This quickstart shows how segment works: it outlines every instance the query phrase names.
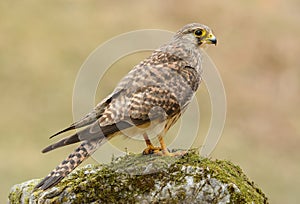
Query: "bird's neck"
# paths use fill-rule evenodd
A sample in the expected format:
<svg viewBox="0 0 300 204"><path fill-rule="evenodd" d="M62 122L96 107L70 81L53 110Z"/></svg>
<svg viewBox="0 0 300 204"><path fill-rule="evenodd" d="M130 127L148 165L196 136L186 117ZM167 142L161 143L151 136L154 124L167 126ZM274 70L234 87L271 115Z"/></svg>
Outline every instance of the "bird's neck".
<svg viewBox="0 0 300 204"><path fill-rule="evenodd" d="M190 65L188 66L195 68L201 75L202 71L201 66L202 56L201 51L199 47L187 40L183 40L173 39L171 42L165 45L161 46L158 50L159 51L164 52L175 55L177 57L185 61Z"/></svg>

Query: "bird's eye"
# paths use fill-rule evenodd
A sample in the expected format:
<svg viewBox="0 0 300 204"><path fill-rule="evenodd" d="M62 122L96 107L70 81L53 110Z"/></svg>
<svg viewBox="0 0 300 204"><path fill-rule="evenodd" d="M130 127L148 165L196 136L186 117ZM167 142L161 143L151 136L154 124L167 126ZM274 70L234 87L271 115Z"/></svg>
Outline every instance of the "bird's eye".
<svg viewBox="0 0 300 204"><path fill-rule="evenodd" d="M202 29L198 29L194 31L194 34L196 37L200 37L204 35L204 31Z"/></svg>

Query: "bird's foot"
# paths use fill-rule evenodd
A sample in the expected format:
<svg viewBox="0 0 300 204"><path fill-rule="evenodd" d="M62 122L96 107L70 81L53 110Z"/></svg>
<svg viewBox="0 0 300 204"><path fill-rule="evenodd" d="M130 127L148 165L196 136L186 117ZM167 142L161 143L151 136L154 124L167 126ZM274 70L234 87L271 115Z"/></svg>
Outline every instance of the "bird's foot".
<svg viewBox="0 0 300 204"><path fill-rule="evenodd" d="M145 150L144 148L143 155L155 154L159 154L157 153L161 152L162 149L159 147L155 147L151 145L149 145Z"/></svg>

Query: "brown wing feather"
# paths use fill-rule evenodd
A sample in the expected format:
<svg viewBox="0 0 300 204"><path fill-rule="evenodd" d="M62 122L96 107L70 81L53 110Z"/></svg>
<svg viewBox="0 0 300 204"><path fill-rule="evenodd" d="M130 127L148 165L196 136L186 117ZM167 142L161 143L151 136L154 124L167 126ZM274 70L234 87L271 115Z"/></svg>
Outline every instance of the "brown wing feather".
<svg viewBox="0 0 300 204"><path fill-rule="evenodd" d="M80 141L79 138L77 134L73 134L75 135L72 135L57 142L48 146L42 150L42 153L45 153L53 150L60 147L76 143Z"/></svg>
<svg viewBox="0 0 300 204"><path fill-rule="evenodd" d="M80 120L72 124L68 127L50 136L50 139L65 132L79 128L84 127L93 123L102 116L102 114L105 109L112 99L116 97L123 91L122 89L118 89L113 92L114 93L110 95L99 103L94 109Z"/></svg>

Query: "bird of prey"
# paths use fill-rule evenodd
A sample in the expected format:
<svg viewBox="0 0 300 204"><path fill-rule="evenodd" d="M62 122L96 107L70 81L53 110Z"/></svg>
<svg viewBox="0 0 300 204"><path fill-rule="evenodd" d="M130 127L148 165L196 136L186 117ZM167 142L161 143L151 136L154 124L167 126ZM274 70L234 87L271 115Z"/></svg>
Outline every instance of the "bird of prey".
<svg viewBox="0 0 300 204"><path fill-rule="evenodd" d="M89 113L80 120L74 123L67 128L50 137L53 137L70 130L81 128L78 132L49 146L42 150L43 153L71 144L81 142L81 144L47 176L36 185L35 189L47 189L57 184L73 170L84 160L94 153L97 148L113 137L120 135L125 131L130 135L141 135L144 137L147 147L143 152L145 154L156 154L170 156L178 155L179 154L169 152L163 139L164 136L168 130L178 119L188 106L194 95L201 81L202 70L201 63L201 49L204 45L211 44L217 45L217 40L212 31L209 27L198 23L187 24L177 32L170 41L154 51L151 55L133 68L119 83L112 93L103 100ZM161 147L154 147L149 138L149 132L156 132Z"/></svg>

